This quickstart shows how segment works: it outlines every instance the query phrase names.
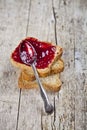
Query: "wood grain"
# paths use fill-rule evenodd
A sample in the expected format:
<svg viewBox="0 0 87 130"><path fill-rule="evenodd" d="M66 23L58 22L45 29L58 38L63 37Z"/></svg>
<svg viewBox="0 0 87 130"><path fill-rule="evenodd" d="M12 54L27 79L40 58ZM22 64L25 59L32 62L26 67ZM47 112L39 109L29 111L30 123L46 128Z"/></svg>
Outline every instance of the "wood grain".
<svg viewBox="0 0 87 130"><path fill-rule="evenodd" d="M27 0L23 2L22 0L20 1L6 1L0 0L0 130L14 130L16 129L17 121L18 108L19 98L19 90L17 86L17 80L19 73L19 71L13 67L12 66L10 62L10 55L13 50L17 45L20 39L24 37L25 37L26 33L26 29L28 17L28 2Z"/></svg>
<svg viewBox="0 0 87 130"><path fill-rule="evenodd" d="M43 0L28 0L10 1L12 0L6 1L0 0L0 50L1 54L0 61L0 103L0 130L87 130L87 0L50 0L49 1ZM63 56L65 67L64 71L61 75L61 79L63 83L61 90L57 93L48 93L50 100L53 104L55 109L54 113L51 115L47 115L44 110L44 106L38 90L22 90L17 88L17 81L20 71L12 66L9 61L11 52L18 44L20 40L27 36L32 36L44 41L48 41L62 46L64 51Z"/></svg>

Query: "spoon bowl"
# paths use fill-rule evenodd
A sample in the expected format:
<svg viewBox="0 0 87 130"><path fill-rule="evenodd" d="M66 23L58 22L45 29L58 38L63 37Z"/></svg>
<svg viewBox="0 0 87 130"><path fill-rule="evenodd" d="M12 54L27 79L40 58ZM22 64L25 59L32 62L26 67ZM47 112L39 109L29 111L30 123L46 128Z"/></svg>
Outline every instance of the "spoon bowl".
<svg viewBox="0 0 87 130"><path fill-rule="evenodd" d="M20 52L20 57L23 63L24 63L28 65L32 65L37 59L37 54L33 46L32 46L28 41L24 43L23 41L20 45L19 54Z"/></svg>

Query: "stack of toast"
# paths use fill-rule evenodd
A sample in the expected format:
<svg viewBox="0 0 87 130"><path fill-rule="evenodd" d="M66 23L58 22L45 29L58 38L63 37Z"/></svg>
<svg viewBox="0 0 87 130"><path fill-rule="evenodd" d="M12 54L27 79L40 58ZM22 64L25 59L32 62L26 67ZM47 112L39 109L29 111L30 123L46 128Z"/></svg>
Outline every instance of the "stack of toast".
<svg viewBox="0 0 87 130"><path fill-rule="evenodd" d="M47 67L43 68L37 68L37 71L39 75L41 81L43 85L43 86L46 90L53 91L55 92L60 90L62 84L60 78L59 79L59 74L63 71L64 67L64 63L62 59L61 58L63 51L61 47L57 45L55 45L56 50L55 53L54 57ZM13 58L14 52L16 55L17 51L16 53L17 48L16 48L11 55L11 61L13 65L19 68L20 68L21 72L18 80L18 84L19 88L27 89L38 88L39 88L38 85L37 81L36 81L32 67L22 63L23 62L19 62L14 59L16 58ZM53 44L51 43L45 42L45 44ZM28 38L28 40L30 39L32 38ZM14 56L17 57L17 56L18 55Z"/></svg>

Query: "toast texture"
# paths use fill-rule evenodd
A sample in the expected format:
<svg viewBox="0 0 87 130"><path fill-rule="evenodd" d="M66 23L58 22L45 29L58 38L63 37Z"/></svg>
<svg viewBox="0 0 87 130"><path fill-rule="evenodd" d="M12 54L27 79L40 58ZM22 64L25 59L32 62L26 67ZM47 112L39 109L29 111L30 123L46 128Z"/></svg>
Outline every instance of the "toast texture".
<svg viewBox="0 0 87 130"><path fill-rule="evenodd" d="M55 75L51 75L47 77L41 78L40 79L44 88L48 91L56 92L60 90L62 82L61 84L61 82L59 78L59 74L53 74ZM18 84L19 88L26 89L30 89L37 88L35 89L39 88L36 80L31 81L25 80L25 76L23 72L21 72L18 82Z"/></svg>
<svg viewBox="0 0 87 130"><path fill-rule="evenodd" d="M55 74L62 72L64 69L64 63L62 59L57 60L49 69L49 73L47 70L47 72L43 72L43 75L42 73L40 74L39 72L39 77L45 77ZM24 74L24 79L30 81L31 81L35 80L35 76L33 70L29 72L30 71L24 70L22 70L23 76Z"/></svg>

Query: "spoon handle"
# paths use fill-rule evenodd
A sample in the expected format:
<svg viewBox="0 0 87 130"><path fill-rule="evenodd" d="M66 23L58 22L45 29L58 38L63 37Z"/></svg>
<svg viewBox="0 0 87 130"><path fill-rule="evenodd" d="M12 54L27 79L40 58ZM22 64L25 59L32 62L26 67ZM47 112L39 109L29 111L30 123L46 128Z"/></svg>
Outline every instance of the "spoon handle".
<svg viewBox="0 0 87 130"><path fill-rule="evenodd" d="M33 62L32 67L33 70L37 81L40 89L40 93L42 98L44 102L45 110L48 114L51 114L53 112L54 108L50 103L45 90L44 89L41 82L37 71L34 63Z"/></svg>

